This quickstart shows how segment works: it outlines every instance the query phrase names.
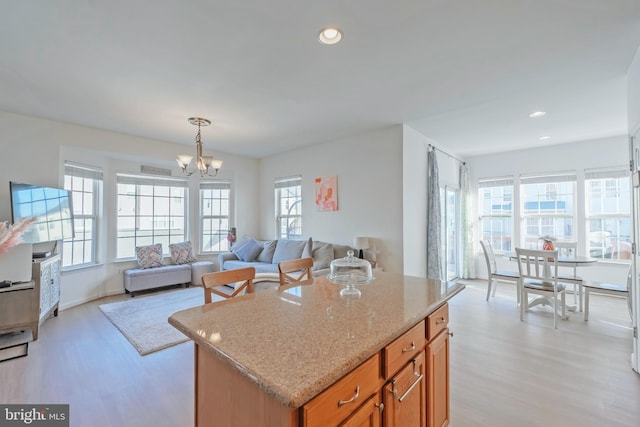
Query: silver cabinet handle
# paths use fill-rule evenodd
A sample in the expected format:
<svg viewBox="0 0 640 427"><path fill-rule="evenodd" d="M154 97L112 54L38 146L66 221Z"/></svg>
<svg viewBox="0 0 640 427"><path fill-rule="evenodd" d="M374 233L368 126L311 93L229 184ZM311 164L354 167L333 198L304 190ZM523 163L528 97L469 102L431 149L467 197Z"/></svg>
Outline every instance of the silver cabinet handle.
<svg viewBox="0 0 640 427"><path fill-rule="evenodd" d="M400 396L399 397L395 386L395 380L391 380L393 387L391 391L391 392L398 401L401 402L404 400L415 387L417 385L421 382L425 375L421 374L420 374L406 391Z"/></svg>
<svg viewBox="0 0 640 427"><path fill-rule="evenodd" d="M451 331L449 331L448 334L451 338L452 337L454 336L454 333Z"/></svg>
<svg viewBox="0 0 640 427"><path fill-rule="evenodd" d="M416 349L416 346L414 341L412 341L411 344L411 346L407 348L403 348L402 351L402 353L410 352Z"/></svg>
<svg viewBox="0 0 640 427"><path fill-rule="evenodd" d="M440 324L445 323L445 318L443 315L442 317L436 320L436 324Z"/></svg>
<svg viewBox="0 0 640 427"><path fill-rule="evenodd" d="M346 400L339 400L338 405L338 407L340 407L346 404L355 402L358 397L359 397L359 393L360 389L358 385L355 390L355 394L350 399Z"/></svg>
<svg viewBox="0 0 640 427"><path fill-rule="evenodd" d="M379 409L379 412L383 412L385 405L384 407L384 403L381 402L380 404L374 404L375 407Z"/></svg>

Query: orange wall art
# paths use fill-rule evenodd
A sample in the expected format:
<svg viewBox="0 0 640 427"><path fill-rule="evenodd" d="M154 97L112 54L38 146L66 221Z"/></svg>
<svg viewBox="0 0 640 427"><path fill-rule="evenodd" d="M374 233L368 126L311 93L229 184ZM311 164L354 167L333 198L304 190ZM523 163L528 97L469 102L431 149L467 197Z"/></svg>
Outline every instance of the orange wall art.
<svg viewBox="0 0 640 427"><path fill-rule="evenodd" d="M330 177L315 178L315 203L318 211L338 211L337 182L337 176L332 176Z"/></svg>

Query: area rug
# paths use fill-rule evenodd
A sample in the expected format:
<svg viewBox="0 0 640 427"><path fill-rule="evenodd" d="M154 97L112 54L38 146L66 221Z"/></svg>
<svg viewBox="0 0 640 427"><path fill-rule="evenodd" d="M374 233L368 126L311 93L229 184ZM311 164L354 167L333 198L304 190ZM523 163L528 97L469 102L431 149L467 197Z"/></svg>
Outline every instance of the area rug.
<svg viewBox="0 0 640 427"><path fill-rule="evenodd" d="M173 312L204 304L204 296L202 286L193 288L177 290L144 297L136 297L123 301L100 305L99 308L136 349L142 356L188 341L187 337L168 323L168 318Z"/></svg>

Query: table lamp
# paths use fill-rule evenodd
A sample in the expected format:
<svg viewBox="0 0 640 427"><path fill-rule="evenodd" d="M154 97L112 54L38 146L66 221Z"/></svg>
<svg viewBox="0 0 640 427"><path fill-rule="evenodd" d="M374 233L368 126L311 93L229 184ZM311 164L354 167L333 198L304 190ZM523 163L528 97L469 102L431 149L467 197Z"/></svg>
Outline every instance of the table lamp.
<svg viewBox="0 0 640 427"><path fill-rule="evenodd" d="M368 237L356 237L354 240L354 248L359 251L359 258L363 259L364 255L363 250L368 249L369 249L369 241Z"/></svg>

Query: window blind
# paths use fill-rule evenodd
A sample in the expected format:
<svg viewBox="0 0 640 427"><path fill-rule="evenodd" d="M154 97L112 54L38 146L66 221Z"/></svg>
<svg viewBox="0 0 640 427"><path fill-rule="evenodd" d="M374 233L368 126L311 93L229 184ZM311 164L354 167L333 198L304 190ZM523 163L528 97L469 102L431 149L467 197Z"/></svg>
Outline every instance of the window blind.
<svg viewBox="0 0 640 427"><path fill-rule="evenodd" d="M219 180L221 181L202 181L200 184L200 189L219 189L217 190L230 189L231 187L231 182L229 181L225 181Z"/></svg>
<svg viewBox="0 0 640 427"><path fill-rule="evenodd" d="M98 180L103 180L103 171L99 168L77 164L71 162L65 161L65 175L83 178Z"/></svg>
<svg viewBox="0 0 640 427"><path fill-rule="evenodd" d="M514 183L514 177L503 177L501 178L483 178L479 180L478 185L479 188L497 187L508 186L512 186Z"/></svg>
<svg viewBox="0 0 640 427"><path fill-rule="evenodd" d="M533 176L521 175L520 180L520 184L533 184L544 183L567 182L571 182L577 180L575 172L563 172L559 173L544 175L537 175Z"/></svg>
<svg viewBox="0 0 640 427"><path fill-rule="evenodd" d="M605 178L614 179L619 178L628 177L630 173L627 167L618 167L617 168L595 169L585 169L585 179L607 179Z"/></svg>
<svg viewBox="0 0 640 427"><path fill-rule="evenodd" d="M285 188L295 186L300 186L301 184L301 176L296 176L294 177L280 178L275 180L275 188Z"/></svg>
<svg viewBox="0 0 640 427"><path fill-rule="evenodd" d="M117 184L142 185L160 186L185 188L189 185L186 179L154 177L142 175L117 174Z"/></svg>

